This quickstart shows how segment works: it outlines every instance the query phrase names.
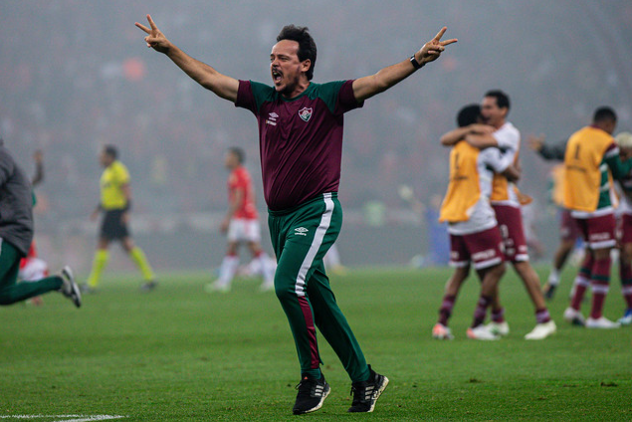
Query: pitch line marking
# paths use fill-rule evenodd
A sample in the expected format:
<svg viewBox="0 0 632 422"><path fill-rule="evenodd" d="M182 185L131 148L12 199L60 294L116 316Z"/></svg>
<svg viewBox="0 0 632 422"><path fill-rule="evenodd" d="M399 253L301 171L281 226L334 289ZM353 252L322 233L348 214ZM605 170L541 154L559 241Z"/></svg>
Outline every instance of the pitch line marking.
<svg viewBox="0 0 632 422"><path fill-rule="evenodd" d="M54 422L83 422L98 421L107 420L122 419L128 416L114 415L78 415L72 414L74 415L0 415L0 419L27 419L50 418L64 418L64 419L53 421ZM67 418L74 418L72 419L65 419Z"/></svg>

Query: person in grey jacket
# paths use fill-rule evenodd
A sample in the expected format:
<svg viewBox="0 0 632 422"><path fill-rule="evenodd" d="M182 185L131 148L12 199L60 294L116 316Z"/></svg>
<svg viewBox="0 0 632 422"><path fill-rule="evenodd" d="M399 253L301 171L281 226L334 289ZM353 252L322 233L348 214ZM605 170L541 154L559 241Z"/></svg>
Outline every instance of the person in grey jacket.
<svg viewBox="0 0 632 422"><path fill-rule="evenodd" d="M72 270L67 266L63 268L60 275L50 276L37 281L25 283L17 283L17 277L21 258L27 255L33 236L34 231L32 209L34 201L31 183L23 171L16 163L12 156L6 148L2 139L0 139L0 305L10 305L52 291L58 291L71 300L77 308L81 306L81 294L72 274Z"/></svg>

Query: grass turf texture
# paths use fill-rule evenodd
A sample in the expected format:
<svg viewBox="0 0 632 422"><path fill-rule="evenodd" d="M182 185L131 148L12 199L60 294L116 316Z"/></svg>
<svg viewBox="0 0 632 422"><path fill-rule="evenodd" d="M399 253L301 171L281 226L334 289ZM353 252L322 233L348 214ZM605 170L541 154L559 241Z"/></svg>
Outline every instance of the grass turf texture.
<svg viewBox="0 0 632 422"><path fill-rule="evenodd" d="M297 359L288 324L273 292L259 293L259 280L237 280L230 294L205 294L203 288L210 278L200 273L162 275L156 292L141 294L136 276L111 276L103 280L99 294L84 296L84 306L78 311L59 294L46 295L44 306L17 305L0 309L2 328L0 336L0 415L127 415L126 421L289 420L299 378ZM319 336L324 372L333 390L320 411L304 417L320 420L449 420L632 420L631 328L603 332L573 327L561 320L573 271L569 269L550 311L558 324L558 333L548 340L529 342L522 337L535 326L533 311L524 289L510 269L502 282L501 292L511 330L509 337L497 342L474 342L464 337L478 294L478 282L471 276L458 301L451 324L456 340L435 342L430 336L449 269L399 270L368 269L331 277L338 300L363 348L368 361L391 381L372 415L348 415L350 381L330 346ZM604 313L613 320L620 317L624 305L615 279Z"/></svg>

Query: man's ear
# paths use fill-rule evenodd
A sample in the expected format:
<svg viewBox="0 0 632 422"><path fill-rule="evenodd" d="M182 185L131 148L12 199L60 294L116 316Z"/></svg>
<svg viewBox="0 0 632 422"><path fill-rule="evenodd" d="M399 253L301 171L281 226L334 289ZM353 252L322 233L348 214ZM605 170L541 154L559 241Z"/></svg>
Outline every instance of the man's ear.
<svg viewBox="0 0 632 422"><path fill-rule="evenodd" d="M307 59L302 62L301 61L302 68L301 66L302 71L307 72L310 68L312 64L311 60L309 59Z"/></svg>

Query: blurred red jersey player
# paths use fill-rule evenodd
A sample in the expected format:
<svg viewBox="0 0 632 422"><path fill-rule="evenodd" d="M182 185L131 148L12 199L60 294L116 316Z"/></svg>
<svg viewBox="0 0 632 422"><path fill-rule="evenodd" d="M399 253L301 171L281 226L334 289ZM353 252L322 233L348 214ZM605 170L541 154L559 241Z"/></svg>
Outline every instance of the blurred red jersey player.
<svg viewBox="0 0 632 422"><path fill-rule="evenodd" d="M245 155L242 149L235 147L230 147L226 153L224 161L225 166L230 172L228 183L229 206L228 211L221 225L221 231L227 233L228 243L227 252L221 264L219 278L210 287L211 291L215 290L225 292L230 290L232 280L236 272L239 263L238 248L243 242L247 245L255 261L259 261L258 266L262 271L264 280L260 290L271 290L274 286L274 275L275 267L268 256L262 249L260 244L261 230L255 203L255 197L249 172L243 165Z"/></svg>

